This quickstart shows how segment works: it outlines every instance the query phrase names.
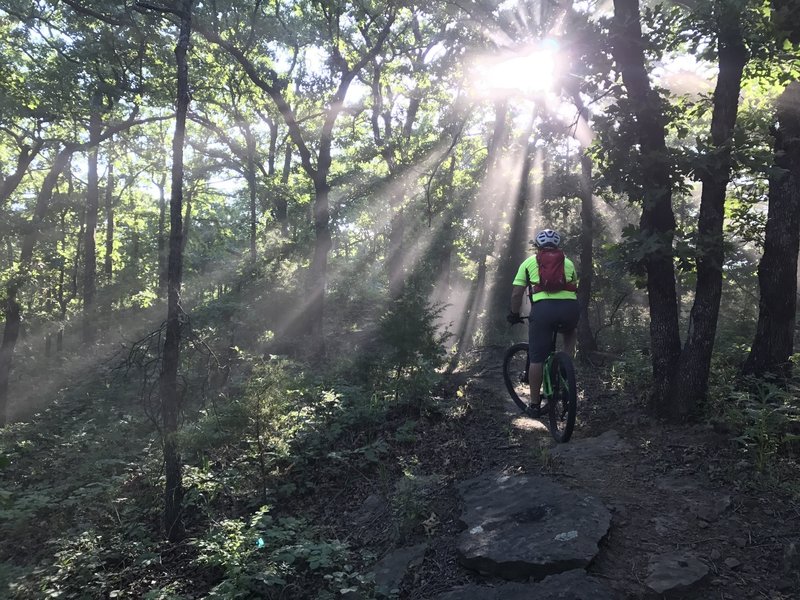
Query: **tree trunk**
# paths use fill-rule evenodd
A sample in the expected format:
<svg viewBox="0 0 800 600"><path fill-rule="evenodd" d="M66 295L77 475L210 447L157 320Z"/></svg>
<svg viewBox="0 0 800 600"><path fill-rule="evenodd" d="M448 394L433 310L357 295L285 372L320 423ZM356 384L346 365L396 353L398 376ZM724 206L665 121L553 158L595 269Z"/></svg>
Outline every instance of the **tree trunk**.
<svg viewBox="0 0 800 600"><path fill-rule="evenodd" d="M35 245L40 233L41 224L47 212L52 194L59 176L68 163L72 153L72 149L63 149L56 155L53 165L44 180L38 194L33 216L24 231L19 262L16 273L12 275L6 284L6 294L3 308L5 321L2 343L0 341L0 426L5 425L7 417L8 391L15 347L20 334L21 322L21 307L17 298L19 290L27 278L27 272L31 262Z"/></svg>
<svg viewBox="0 0 800 600"><path fill-rule="evenodd" d="M391 218L386 259L386 266L388 275L389 297L391 301L397 301L402 295L405 285L404 237L405 231L405 221L403 209L404 193L398 189L390 194L389 206Z"/></svg>
<svg viewBox="0 0 800 600"><path fill-rule="evenodd" d="M107 179L107 183L105 193L106 231L104 269L104 273L106 277L107 284L111 285L113 273L114 230L114 201L113 197L114 189L114 180L113 163L109 155L109 161Z"/></svg>
<svg viewBox="0 0 800 600"><path fill-rule="evenodd" d="M166 295L167 289L167 247L165 230L166 228L166 200L165 196L166 174L163 174L158 184L159 192L159 214L157 243L158 259L158 297L162 298Z"/></svg>
<svg viewBox="0 0 800 600"><path fill-rule="evenodd" d="M681 353L672 247L675 227L675 221L672 205L672 186L669 155L665 141L665 126L659 96L651 87L645 66L638 0L615 0L613 54L624 83L633 112L636 118L641 155L641 179L644 183L640 224L641 242L648 245L643 261L647 274L647 285L650 319L651 356L653 372L653 388L649 406L657 414L668 417L672 412L669 395L670 381Z"/></svg>
<svg viewBox="0 0 800 600"><path fill-rule="evenodd" d="M3 308L5 321L3 338L0 344L0 426L6 426L7 419L8 390L15 346L18 339L21 321L21 308L16 298L16 288L11 295L12 290L7 290L7 296Z"/></svg>
<svg viewBox="0 0 800 600"><path fill-rule="evenodd" d="M59 309L58 317L59 319L59 328L57 334L57 340L56 351L61 352L63 345L63 331L67 305L65 289L66 281L66 261L63 257L59 263L58 285L56 299ZM66 256L66 222L67 208L61 211L60 219L61 233L59 243L62 257Z"/></svg>
<svg viewBox="0 0 800 600"><path fill-rule="evenodd" d="M97 224L99 205L98 154L99 141L102 131L102 97L99 91L95 91L92 95L90 102L89 140L91 145L88 151L87 182L86 207L87 205L84 246L85 250L83 285L83 309L82 340L85 345L94 341L96 329L95 306L97 262L95 236Z"/></svg>
<svg viewBox="0 0 800 600"><path fill-rule="evenodd" d="M320 354L324 354L324 340L323 329L325 313L325 302L327 282L328 255L332 244L329 219L329 188L325 176L320 174L315 182L314 217L315 243L313 256L310 268L307 295L311 302L308 317L313 348Z"/></svg>
<svg viewBox="0 0 800 600"><path fill-rule="evenodd" d="M593 167L592 160L586 148L587 144L585 140L581 142L583 147L580 156L580 183L581 217L579 285L577 296L580 307L580 317L577 330L580 361L585 362L589 360L589 353L597 351L597 342L591 327L589 307L592 301L592 287L594 275L593 254L594 232L594 203L592 173ZM578 111L578 118L588 125L590 113L581 96L577 84L570 92L574 103ZM577 138L577 126L573 135Z"/></svg>
<svg viewBox="0 0 800 600"><path fill-rule="evenodd" d="M738 10L728 7L724 10L717 2L719 30L718 38L719 74L714 95L711 129L712 147L708 153L706 170L701 174L702 188L697 243L697 277L695 297L690 316L687 338L675 376L672 396L675 402L671 416L677 420L685 419L694 411L697 404L706 395L721 298L724 257L723 232L726 192L732 168L731 158L733 133L737 115L742 73L747 60L747 52L742 39Z"/></svg>
<svg viewBox="0 0 800 600"><path fill-rule="evenodd" d="M175 52L177 68L177 86L176 119L172 148L173 158L171 183L169 252L167 281L168 293L168 306L160 385L165 474L164 525L167 537L172 543L182 538L184 531L181 515L183 490L181 460L177 441L178 421L181 405L181 399L177 376L180 357L181 319L180 296L182 278L183 256L182 194L183 188L183 154L188 106L190 102L187 54L190 39L192 0L182 0L179 11L180 25Z"/></svg>
<svg viewBox="0 0 800 600"><path fill-rule="evenodd" d="M248 158L247 179L249 195L250 225L250 244L249 248L250 254L250 260L254 263L257 257L256 247L257 235L257 224L258 220L257 211L257 185L255 167L255 162L252 158Z"/></svg>
<svg viewBox="0 0 800 600"><path fill-rule="evenodd" d="M519 182L513 204L507 208L510 214L509 233L499 254L496 283L492 292L491 305L486 319L491 325L492 330L500 330L507 329L507 324L505 318L509 310L509 300L511 289L511 285L522 262L529 256L529 246L526 242L530 235L528 222L530 193L530 175L536 150L535 145L526 138L521 168L515 175L519 178Z"/></svg>
<svg viewBox="0 0 800 600"><path fill-rule="evenodd" d="M183 220L182 243L181 250L184 251L189 237L190 229L191 231L193 208L193 198L195 190L193 186L189 186L184 197L185 208Z"/></svg>
<svg viewBox="0 0 800 600"><path fill-rule="evenodd" d="M580 316L577 333L581 360L585 361L589 358L589 353L597 350L597 343L591 328L591 324L589 316L589 307L591 302L593 278L594 274L593 267L594 211L592 177L592 162L585 150L580 156L581 176L581 221L579 286L577 294L580 307Z"/></svg>
<svg viewBox="0 0 800 600"><path fill-rule="evenodd" d="M444 304L449 302L450 294L452 262L452 254L455 235L454 223L457 217L454 182L456 159L454 154L450 160L443 187L445 197L449 199L449 209L444 211L442 217L442 225L438 239L435 267L437 272L434 281L436 288L434 297L436 301Z"/></svg>
<svg viewBox="0 0 800 600"><path fill-rule="evenodd" d="M800 247L800 82L791 82L779 98L776 113L777 126L773 128L775 156L769 184L769 204L763 255L758 268L760 299L757 329L750 353L743 367L745 373L760 376L769 373L787 378L791 373L790 358L793 352L793 340L795 331L798 251Z"/></svg>
<svg viewBox="0 0 800 600"><path fill-rule="evenodd" d="M277 123L269 118L267 122L270 131L269 138L267 161L267 176L271 178L275 176L276 170L275 166L277 150L278 132L279 134Z"/></svg>
<svg viewBox="0 0 800 600"><path fill-rule="evenodd" d="M275 198L275 218L281 231L281 235L284 239L288 238L288 200L286 196L287 188L291 171L292 148L290 140L287 139L284 156L284 162L281 177L281 182L283 186L280 192Z"/></svg>
<svg viewBox="0 0 800 600"><path fill-rule="evenodd" d="M41 150L43 146L43 141L36 141L33 146L23 146L17 159L17 164L14 172L4 179L0 185L0 207L4 206L19 185L31 163Z"/></svg>

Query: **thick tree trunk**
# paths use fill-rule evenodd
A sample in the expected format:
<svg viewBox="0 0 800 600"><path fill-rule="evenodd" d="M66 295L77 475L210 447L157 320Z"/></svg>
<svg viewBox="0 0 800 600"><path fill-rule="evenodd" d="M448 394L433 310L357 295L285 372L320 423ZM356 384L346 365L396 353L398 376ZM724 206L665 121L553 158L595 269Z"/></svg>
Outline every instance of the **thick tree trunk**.
<svg viewBox="0 0 800 600"><path fill-rule="evenodd" d="M800 246L800 82L791 82L779 99L776 114L774 167L770 177L768 215L763 255L758 268L760 299L757 329L750 353L744 365L744 373L760 376L769 373L783 377L790 375L797 304L797 263Z"/></svg>
<svg viewBox="0 0 800 600"><path fill-rule="evenodd" d="M718 16L719 28L718 50L719 58L719 74L713 100L714 104L711 127L712 148L709 152L706 169L702 174L702 191L698 226L697 259L697 279L694 303L690 314L688 335L675 376L672 395L675 401L672 417L676 419L683 419L689 416L707 393L711 361L718 319L722 289L722 270L724 261L723 232L726 192L732 168L731 146L737 114L742 73L747 60L747 52L742 39L738 12L729 7Z"/></svg>
<svg viewBox="0 0 800 600"><path fill-rule="evenodd" d="M173 156L170 207L170 228L168 270L168 306L165 338L160 379L161 411L165 469L164 526L169 541L177 541L183 536L184 530L181 517L183 492L181 460L177 441L178 421L181 405L181 399L177 376L180 357L181 321L180 294L182 278L183 256L182 196L183 186L183 154L188 106L190 102L187 54L190 39L192 0L180 0L180 27L175 52L177 67L177 86L176 119L172 150Z"/></svg>
<svg viewBox="0 0 800 600"><path fill-rule="evenodd" d="M648 249L643 261L647 274L647 286L650 315L650 328L653 386L650 407L657 415L670 416L673 410L669 398L670 379L676 368L680 353L680 341L672 247L675 227L675 221L672 205L672 186L669 156L665 141L665 125L658 94L651 87L645 64L638 0L615 0L613 54L621 74L637 123L641 157L641 179L644 183L640 224L640 236Z"/></svg>
<svg viewBox="0 0 800 600"><path fill-rule="evenodd" d="M85 345L94 341L96 328L95 307L97 261L95 235L97 226L99 203L98 159L99 143L102 131L102 95L96 90L92 95L90 102L89 140L91 145L88 151L87 182L86 207L86 222L84 243L85 255L83 283L83 309L82 340Z"/></svg>

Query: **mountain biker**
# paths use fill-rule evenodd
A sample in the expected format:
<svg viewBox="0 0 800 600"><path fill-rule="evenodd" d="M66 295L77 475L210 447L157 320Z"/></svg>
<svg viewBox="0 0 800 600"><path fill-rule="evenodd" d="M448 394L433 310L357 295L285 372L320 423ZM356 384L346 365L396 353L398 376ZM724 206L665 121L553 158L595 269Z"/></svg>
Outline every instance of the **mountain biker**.
<svg viewBox="0 0 800 600"><path fill-rule="evenodd" d="M523 261L513 281L510 312L506 319L512 324L522 322L520 311L523 297L527 288L531 306L529 321L529 381L531 388L531 411L538 415L542 410L540 392L543 376L543 364L551 349L553 330L560 326L564 339L564 351L570 355L574 355L577 334L576 329L580 312L576 294L578 281L575 267L572 261L565 257L559 246L561 239L559 234L550 228L538 232L533 241L538 252Z"/></svg>

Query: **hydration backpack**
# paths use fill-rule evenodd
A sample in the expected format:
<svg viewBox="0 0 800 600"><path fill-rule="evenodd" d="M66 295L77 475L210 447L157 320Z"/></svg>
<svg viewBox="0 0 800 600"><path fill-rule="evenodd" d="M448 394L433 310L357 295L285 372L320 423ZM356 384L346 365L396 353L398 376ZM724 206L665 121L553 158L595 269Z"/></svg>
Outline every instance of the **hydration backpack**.
<svg viewBox="0 0 800 600"><path fill-rule="evenodd" d="M538 283L533 284L533 293L542 292L577 291L577 287L574 283L566 281L565 268L565 256L561 249L546 247L539 250L536 256L538 268L539 279Z"/></svg>

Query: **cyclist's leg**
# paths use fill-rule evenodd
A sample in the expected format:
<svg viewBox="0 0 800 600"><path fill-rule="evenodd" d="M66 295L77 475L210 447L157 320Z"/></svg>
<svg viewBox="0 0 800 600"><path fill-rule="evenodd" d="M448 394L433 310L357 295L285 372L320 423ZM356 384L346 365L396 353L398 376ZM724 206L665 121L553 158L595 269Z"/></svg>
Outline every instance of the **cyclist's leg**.
<svg viewBox="0 0 800 600"><path fill-rule="evenodd" d="M554 325L553 303L557 301L543 300L534 303L529 319L529 353L530 361L529 380L531 387L531 407L539 408L541 401L540 395L543 376L543 364L550 350Z"/></svg>
<svg viewBox="0 0 800 600"><path fill-rule="evenodd" d="M564 345L564 350L570 357L574 357L577 337L577 325L580 315L580 308L577 300L563 300L559 301L559 322L562 329Z"/></svg>
<svg viewBox="0 0 800 600"><path fill-rule="evenodd" d="M574 358L576 346L577 334L577 328L567 331L563 331L564 347L564 352L568 354L569 356Z"/></svg>
<svg viewBox="0 0 800 600"><path fill-rule="evenodd" d="M541 362L535 363L531 362L529 372L529 380L531 392L531 407L538 408L541 404L541 399L540 395L543 378L543 363Z"/></svg>

